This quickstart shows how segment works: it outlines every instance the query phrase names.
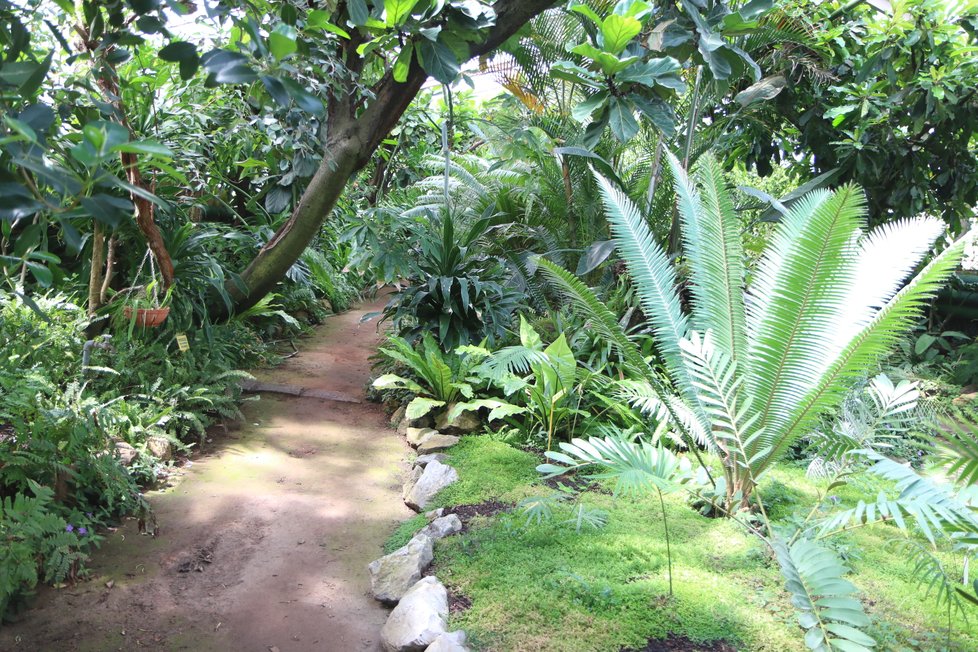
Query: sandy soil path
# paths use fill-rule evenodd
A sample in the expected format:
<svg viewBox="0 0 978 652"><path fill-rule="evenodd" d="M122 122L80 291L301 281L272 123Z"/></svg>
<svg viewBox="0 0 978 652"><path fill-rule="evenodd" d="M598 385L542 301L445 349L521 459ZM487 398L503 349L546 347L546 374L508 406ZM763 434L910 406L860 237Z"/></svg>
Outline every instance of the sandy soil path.
<svg viewBox="0 0 978 652"><path fill-rule="evenodd" d="M34 608L12 625L0 629L0 650L221 650L273 652L377 650L387 610L371 599L365 565L381 554L381 545L397 523L412 514L400 501L400 462L407 449L401 438L392 436L379 405L266 394L244 406L247 420L211 453L196 459L176 487L149 495L161 529L158 538L138 534L133 520L111 534L92 560L92 579L63 590L42 589ZM358 324L362 313L379 309L379 301L331 318L300 344L300 353L272 372L258 374L260 379L323 390L361 400L378 339L374 323Z"/></svg>

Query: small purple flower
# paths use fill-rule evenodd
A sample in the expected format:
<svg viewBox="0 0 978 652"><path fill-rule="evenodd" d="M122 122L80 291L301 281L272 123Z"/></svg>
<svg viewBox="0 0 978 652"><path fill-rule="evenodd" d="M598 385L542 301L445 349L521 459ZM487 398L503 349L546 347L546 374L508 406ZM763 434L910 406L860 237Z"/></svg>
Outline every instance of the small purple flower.
<svg viewBox="0 0 978 652"><path fill-rule="evenodd" d="M88 531L86 527L83 526L78 528L78 534L81 536L87 535Z"/></svg>
<svg viewBox="0 0 978 652"><path fill-rule="evenodd" d="M89 512L85 515L90 519L94 518L93 517L93 513Z"/></svg>
<svg viewBox="0 0 978 652"><path fill-rule="evenodd" d="M69 523L65 528L66 532L73 532L75 528L74 527L73 525Z"/></svg>

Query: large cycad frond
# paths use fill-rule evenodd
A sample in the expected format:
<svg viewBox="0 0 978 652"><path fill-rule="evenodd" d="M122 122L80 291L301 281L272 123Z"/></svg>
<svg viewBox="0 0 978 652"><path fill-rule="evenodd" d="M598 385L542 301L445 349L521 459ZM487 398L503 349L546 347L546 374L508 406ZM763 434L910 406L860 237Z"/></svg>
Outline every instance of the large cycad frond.
<svg viewBox="0 0 978 652"><path fill-rule="evenodd" d="M627 195L602 176L595 174L619 253L625 261L638 291L641 306L651 323L658 347L670 376L683 395L692 402L696 403L696 394L690 382L689 375L682 361L679 342L686 336L688 329L688 318L682 310L677 289L677 276L666 252L656 241L644 218Z"/></svg>
<svg viewBox="0 0 978 652"><path fill-rule="evenodd" d="M854 380L874 365L895 346L900 337L911 328L928 302L937 292L959 263L966 243L961 239L938 255L908 283L878 310L869 321L830 362L804 396L795 403L781 434L781 441L775 443L772 450L772 460L786 450L794 440L810 428L816 419L837 405Z"/></svg>
<svg viewBox="0 0 978 652"><path fill-rule="evenodd" d="M736 214L718 163L712 155L702 157L695 176L699 189L692 184L676 156L667 152L677 194L677 201L682 222L686 257L689 263L694 327L702 333L711 331L718 348L735 360L746 355L746 331L744 301L744 282L745 272L740 220Z"/></svg>
<svg viewBox="0 0 978 652"><path fill-rule="evenodd" d="M797 204L773 238L757 270L748 305L749 366L747 384L759 414L759 421L772 436L780 437L792 409L813 385L823 364L826 347L834 337L834 329L847 307L839 286L848 278L854 265L855 241L865 220L865 199L855 187L847 186L834 193L819 194Z"/></svg>

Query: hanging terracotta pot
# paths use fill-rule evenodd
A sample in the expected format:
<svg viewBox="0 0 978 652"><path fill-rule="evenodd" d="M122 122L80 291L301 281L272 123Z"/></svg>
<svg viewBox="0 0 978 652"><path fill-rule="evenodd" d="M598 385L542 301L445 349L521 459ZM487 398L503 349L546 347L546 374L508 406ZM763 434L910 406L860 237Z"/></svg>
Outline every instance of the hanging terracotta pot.
<svg viewBox="0 0 978 652"><path fill-rule="evenodd" d="M139 308L135 310L135 324L140 327L154 328L158 327L164 323L170 311L170 307L164 307L160 308ZM133 309L128 306L124 308L124 315L127 320L133 319Z"/></svg>

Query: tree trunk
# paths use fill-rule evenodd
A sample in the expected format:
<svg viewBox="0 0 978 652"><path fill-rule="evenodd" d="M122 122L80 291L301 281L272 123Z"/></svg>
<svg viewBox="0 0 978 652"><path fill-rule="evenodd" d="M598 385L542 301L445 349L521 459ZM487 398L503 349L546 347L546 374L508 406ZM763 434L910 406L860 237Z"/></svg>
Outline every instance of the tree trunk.
<svg viewBox="0 0 978 652"><path fill-rule="evenodd" d="M364 167L410 105L427 79L427 74L414 60L404 83L396 82L389 71L373 88L373 98L362 111L348 97L331 100L328 109L328 138L322 163L302 195L291 216L259 252L240 277L246 291L230 281L225 287L234 300L236 310L245 309L255 304L275 287L317 234L341 195L351 177ZM554 4L556 0L498 0L493 6L497 15L495 25L487 30L485 41L470 45L469 59L491 52L531 19ZM353 38L348 66L353 68L360 59L354 52L358 42ZM214 311L219 317L223 311L222 302L215 302Z"/></svg>

